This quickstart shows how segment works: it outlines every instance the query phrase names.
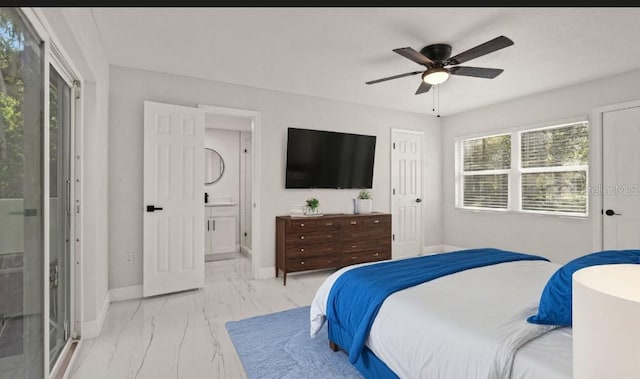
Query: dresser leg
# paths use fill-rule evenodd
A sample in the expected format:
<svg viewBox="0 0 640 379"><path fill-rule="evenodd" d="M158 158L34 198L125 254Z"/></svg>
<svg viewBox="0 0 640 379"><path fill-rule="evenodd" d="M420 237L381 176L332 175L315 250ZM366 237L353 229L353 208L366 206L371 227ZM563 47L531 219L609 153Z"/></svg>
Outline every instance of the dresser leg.
<svg viewBox="0 0 640 379"><path fill-rule="evenodd" d="M330 340L329 343L330 349L335 352L339 351L340 349L340 348L337 344Z"/></svg>
<svg viewBox="0 0 640 379"><path fill-rule="evenodd" d="M283 285L286 286L286 283L287 273L284 269L283 271L283 283L284 281Z"/></svg>
<svg viewBox="0 0 640 379"><path fill-rule="evenodd" d="M276 265L275 272L275 276L277 279L279 272L279 270L277 266Z"/></svg>

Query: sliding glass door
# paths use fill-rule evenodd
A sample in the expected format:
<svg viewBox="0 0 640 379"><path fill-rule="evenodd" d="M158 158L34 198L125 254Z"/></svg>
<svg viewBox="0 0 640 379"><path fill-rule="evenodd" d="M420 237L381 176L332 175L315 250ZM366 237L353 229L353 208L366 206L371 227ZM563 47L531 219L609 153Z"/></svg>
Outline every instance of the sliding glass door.
<svg viewBox="0 0 640 379"><path fill-rule="evenodd" d="M44 107L44 61L43 44L17 9L0 8L0 268L0 378L42 378L44 373L44 284L45 274L43 201L44 197L43 121Z"/></svg>
<svg viewBox="0 0 640 379"><path fill-rule="evenodd" d="M55 69L52 65L50 69L49 94L50 119L49 128L49 170L50 174L49 191L49 228L50 232L49 275L49 306L50 366L54 367L69 337L70 329L70 219L71 215L70 194L70 153L71 101L71 87Z"/></svg>

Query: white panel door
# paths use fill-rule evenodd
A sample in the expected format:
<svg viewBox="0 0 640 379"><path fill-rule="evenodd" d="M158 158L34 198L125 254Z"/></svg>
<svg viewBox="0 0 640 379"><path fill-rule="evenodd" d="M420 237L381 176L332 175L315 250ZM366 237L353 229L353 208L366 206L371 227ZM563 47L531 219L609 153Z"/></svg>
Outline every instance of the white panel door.
<svg viewBox="0 0 640 379"><path fill-rule="evenodd" d="M195 108L144 101L144 171L143 274L143 296L149 296L203 287L204 283L204 196L204 115Z"/></svg>
<svg viewBox="0 0 640 379"><path fill-rule="evenodd" d="M422 151L423 132L392 130L391 170L392 186L392 224L393 242L392 251L394 257L417 255L422 251Z"/></svg>
<svg viewBox="0 0 640 379"><path fill-rule="evenodd" d="M603 186L602 190L603 198L603 249L640 249L640 107L626 109L603 113Z"/></svg>

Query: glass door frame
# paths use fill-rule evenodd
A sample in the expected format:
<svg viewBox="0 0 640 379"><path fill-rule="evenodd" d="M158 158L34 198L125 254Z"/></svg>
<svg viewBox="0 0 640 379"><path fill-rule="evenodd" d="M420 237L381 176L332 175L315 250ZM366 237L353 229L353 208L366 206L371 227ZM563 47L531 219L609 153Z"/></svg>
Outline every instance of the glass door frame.
<svg viewBox="0 0 640 379"><path fill-rule="evenodd" d="M79 339L81 335L82 319L82 264L81 257L82 245L81 220L82 222L81 202L82 144L82 114L81 110L82 98L81 85L84 81L79 72L55 36L50 33L51 28L45 18L36 9L22 6L20 10L44 44L43 100L44 104L43 125L43 173L44 177L43 186L43 208L44 226L43 230L44 258L43 270L44 284L43 324L44 340L44 367L43 378L51 378L63 372L61 365L74 339ZM70 243L70 256L71 268L69 273L70 329L70 336L56 364L50 369L50 353L49 349L50 339L49 314L50 301L49 297L50 227L49 191L50 181L49 173L50 167L49 131L50 125L50 95L49 86L51 65L72 88L71 105L70 145L69 152L71 161L70 174L70 203L73 204L70 224L70 237L74 243Z"/></svg>
<svg viewBox="0 0 640 379"><path fill-rule="evenodd" d="M73 139L76 116L75 111L75 107L77 90L74 85L76 81L73 77L69 69L65 67L59 53L52 43L49 65L45 70L53 68L64 82L70 88L69 109L69 126L68 135L62 134L68 144L65 151L69 164L68 168L69 172L68 180L72 183L73 177L73 171L74 143ZM74 247L73 240L73 227L75 223L73 222L74 206L72 205L74 190L74 186L70 185L67 188L68 194L64 193L68 198L68 210L71 214L69 217L68 233L69 263L68 268L69 272L67 277L69 281L68 286L69 293L65 294L68 298L69 306L69 312L68 316L69 326L69 336L57 360L51 370L52 374L58 368L68 352L69 346L75 336L73 332L73 327L75 319L74 310L74 294L73 269L75 265L72 264ZM66 211L66 208L60 207L61 211ZM51 250L49 253L49 262L51 259ZM64 199L64 203L67 203L67 199ZM60 237L68 237L64 236L60 235Z"/></svg>

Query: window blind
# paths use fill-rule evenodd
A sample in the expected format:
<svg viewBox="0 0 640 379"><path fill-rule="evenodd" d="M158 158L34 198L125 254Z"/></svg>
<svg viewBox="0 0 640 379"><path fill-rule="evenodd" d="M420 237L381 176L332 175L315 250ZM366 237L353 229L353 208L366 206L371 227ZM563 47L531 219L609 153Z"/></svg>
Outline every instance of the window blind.
<svg viewBox="0 0 640 379"><path fill-rule="evenodd" d="M509 179L508 172L511 167L511 135L500 135L488 137L464 140L462 144L463 162L463 207L506 209L508 205Z"/></svg>
<svg viewBox="0 0 640 379"><path fill-rule="evenodd" d="M586 121L556 128L536 130L521 133L521 186L522 210L527 211L552 212L587 214L587 179L589 150L588 127Z"/></svg>

